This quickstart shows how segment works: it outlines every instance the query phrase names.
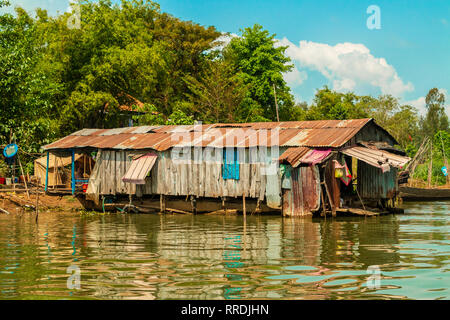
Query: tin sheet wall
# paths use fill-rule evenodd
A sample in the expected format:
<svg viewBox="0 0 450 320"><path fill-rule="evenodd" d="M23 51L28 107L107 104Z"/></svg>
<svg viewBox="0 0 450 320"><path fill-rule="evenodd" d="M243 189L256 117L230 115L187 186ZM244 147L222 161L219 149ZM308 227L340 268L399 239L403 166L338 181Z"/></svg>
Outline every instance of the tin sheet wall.
<svg viewBox="0 0 450 320"><path fill-rule="evenodd" d="M381 169L372 166L362 161L358 161L357 178L358 176L358 192L362 198L373 199L381 198L385 199L389 199L393 197L398 192L397 175L397 169L392 167L391 167L389 172L382 173Z"/></svg>
<svg viewBox="0 0 450 320"><path fill-rule="evenodd" d="M311 215L313 211L317 211L320 207L320 178L317 166L304 166L302 167L292 168L291 173L291 188L283 190L283 215L290 216L302 216Z"/></svg>

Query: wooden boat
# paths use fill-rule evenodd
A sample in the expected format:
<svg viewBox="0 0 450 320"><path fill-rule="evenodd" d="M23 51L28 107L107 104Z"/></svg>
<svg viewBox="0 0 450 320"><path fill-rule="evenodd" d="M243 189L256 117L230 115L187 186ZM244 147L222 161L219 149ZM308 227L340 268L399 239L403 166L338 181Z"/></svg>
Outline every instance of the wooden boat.
<svg viewBox="0 0 450 320"><path fill-rule="evenodd" d="M400 186L399 189L401 198L406 201L429 200L450 200L450 188L418 188L414 187Z"/></svg>

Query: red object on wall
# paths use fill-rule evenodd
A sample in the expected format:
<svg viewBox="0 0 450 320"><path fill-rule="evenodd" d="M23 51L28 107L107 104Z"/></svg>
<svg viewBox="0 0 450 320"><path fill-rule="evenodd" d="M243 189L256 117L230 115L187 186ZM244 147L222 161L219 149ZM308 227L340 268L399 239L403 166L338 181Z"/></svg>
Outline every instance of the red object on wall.
<svg viewBox="0 0 450 320"><path fill-rule="evenodd" d="M82 187L83 193L86 193L87 192L88 184L83 184Z"/></svg>
<svg viewBox="0 0 450 320"><path fill-rule="evenodd" d="M0 178L0 185L5 185L6 183L6 178Z"/></svg>

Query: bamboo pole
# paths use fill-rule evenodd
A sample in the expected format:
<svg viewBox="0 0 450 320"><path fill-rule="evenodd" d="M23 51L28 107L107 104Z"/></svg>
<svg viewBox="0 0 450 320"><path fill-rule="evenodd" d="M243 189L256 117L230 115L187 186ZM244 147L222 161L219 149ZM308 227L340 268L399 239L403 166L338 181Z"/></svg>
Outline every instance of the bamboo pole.
<svg viewBox="0 0 450 320"><path fill-rule="evenodd" d="M54 160L54 166L53 170L54 168L53 185L53 189L55 189L58 183L57 178L57 177L59 173L57 161L57 159L58 158L55 153Z"/></svg>
<svg viewBox="0 0 450 320"><path fill-rule="evenodd" d="M274 93L276 108L277 122L281 121L279 119L279 115L278 106L276 92L275 84L273 84Z"/></svg>
<svg viewBox="0 0 450 320"><path fill-rule="evenodd" d="M430 141L428 137L423 140L423 141L412 161L410 161L405 169L410 171L410 177L412 177L418 164L422 161L424 155L428 150L429 145ZM408 184L411 185L411 183Z"/></svg>
<svg viewBox="0 0 450 320"><path fill-rule="evenodd" d="M433 146L431 141L430 152L430 160L428 168L428 188L431 188L432 178L432 172L433 154Z"/></svg>
<svg viewBox="0 0 450 320"><path fill-rule="evenodd" d="M24 173L22 165L20 159L19 155L18 158L17 156L18 160L22 175L24 179L24 184L28 199L30 200L30 196L27 184L26 177Z"/></svg>
<svg viewBox="0 0 450 320"><path fill-rule="evenodd" d="M442 137L442 131L440 131L440 138L442 146L443 157L444 159L444 165L447 169L448 172L449 167L448 166L447 158L446 157L445 148ZM447 186L448 185L450 181L450 177L447 172L446 181Z"/></svg>

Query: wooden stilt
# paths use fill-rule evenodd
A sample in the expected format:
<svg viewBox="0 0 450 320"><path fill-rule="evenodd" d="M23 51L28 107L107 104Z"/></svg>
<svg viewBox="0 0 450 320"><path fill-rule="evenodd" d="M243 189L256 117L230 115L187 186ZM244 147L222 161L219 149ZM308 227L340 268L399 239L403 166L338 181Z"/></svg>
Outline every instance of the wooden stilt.
<svg viewBox="0 0 450 320"><path fill-rule="evenodd" d="M192 210L193 214L197 214L197 202L195 196L191 196L191 202Z"/></svg>
<svg viewBox="0 0 450 320"><path fill-rule="evenodd" d="M75 177L75 152L73 148L72 150L72 158L71 175L71 179L72 195L75 195L76 184Z"/></svg>
<svg viewBox="0 0 450 320"><path fill-rule="evenodd" d="M36 213L36 224L38 221L39 211L38 207L39 201L39 187L40 186L36 185L36 203L35 207Z"/></svg>
<svg viewBox="0 0 450 320"><path fill-rule="evenodd" d="M326 219L326 213L325 200L323 190L321 185L320 188L320 194L322 205L322 211L321 216L324 216Z"/></svg>
<svg viewBox="0 0 450 320"><path fill-rule="evenodd" d="M48 182L49 166L49 152L47 152L47 160L46 173L45 188L45 192L49 191L48 190Z"/></svg>
<svg viewBox="0 0 450 320"><path fill-rule="evenodd" d="M255 213L260 213L261 211L261 202L259 198L257 201L257 202L255 210Z"/></svg>
<svg viewBox="0 0 450 320"><path fill-rule="evenodd" d="M227 213L226 205L225 201L226 203L225 199L227 198L223 197L222 198L222 211L223 209L226 215Z"/></svg>
<svg viewBox="0 0 450 320"><path fill-rule="evenodd" d="M330 205L330 207L332 212L332 216L335 217L336 215L336 209L332 201L330 193L328 187L326 183L326 181L324 181L324 184L326 192Z"/></svg>
<svg viewBox="0 0 450 320"><path fill-rule="evenodd" d="M165 197L162 193L160 196L160 209L161 213L165 213L166 211Z"/></svg>
<svg viewBox="0 0 450 320"><path fill-rule="evenodd" d="M243 214L245 218L246 216L246 194L244 191L243 198Z"/></svg>

